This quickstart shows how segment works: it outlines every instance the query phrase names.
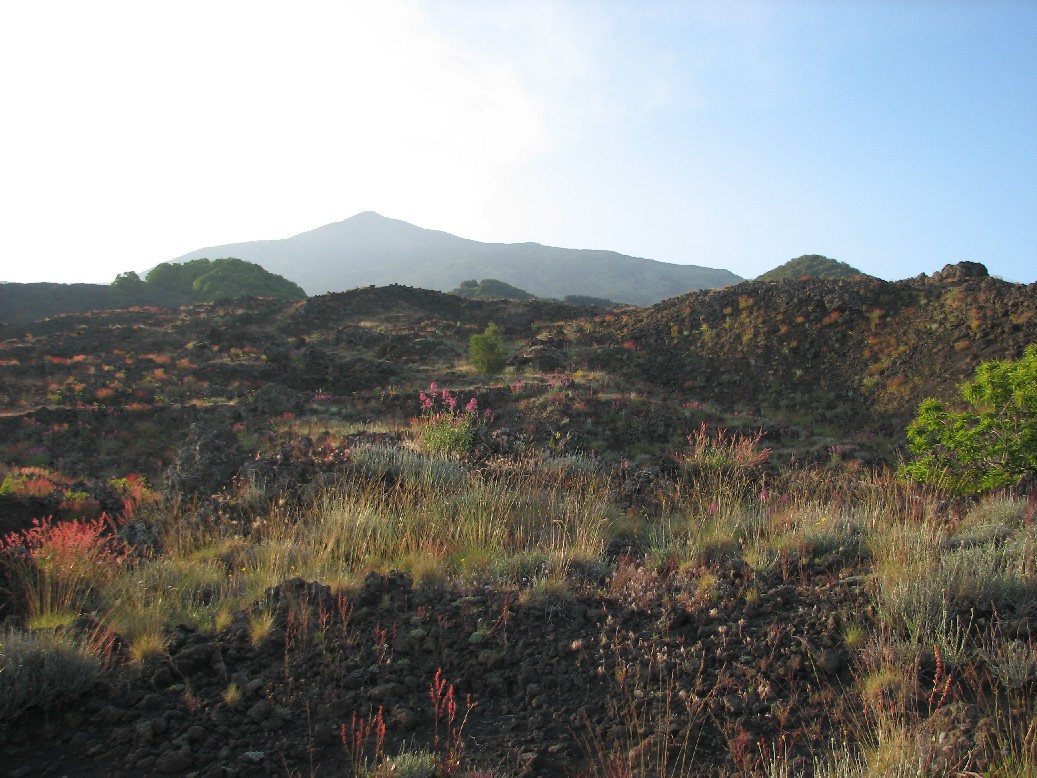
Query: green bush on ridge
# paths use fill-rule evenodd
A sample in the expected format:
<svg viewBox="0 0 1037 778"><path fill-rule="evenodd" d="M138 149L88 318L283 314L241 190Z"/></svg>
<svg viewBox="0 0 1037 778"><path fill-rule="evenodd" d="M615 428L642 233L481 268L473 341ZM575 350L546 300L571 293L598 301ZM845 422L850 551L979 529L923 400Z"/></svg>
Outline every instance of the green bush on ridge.
<svg viewBox="0 0 1037 778"><path fill-rule="evenodd" d="M203 302L224 298L248 296L262 296L286 299L306 299L306 294L300 286L279 275L269 272L257 264L234 258L221 258L216 260L198 259L179 264L164 262L149 271L144 280L148 286L158 287L181 294L195 301ZM122 286L132 283L133 279L122 273L115 281Z"/></svg>

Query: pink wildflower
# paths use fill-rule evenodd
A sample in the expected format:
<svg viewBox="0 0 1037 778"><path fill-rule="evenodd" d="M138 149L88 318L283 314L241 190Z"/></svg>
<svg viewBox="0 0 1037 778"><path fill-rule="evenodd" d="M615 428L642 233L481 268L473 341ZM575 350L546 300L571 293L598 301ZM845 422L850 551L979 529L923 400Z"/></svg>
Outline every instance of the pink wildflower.
<svg viewBox="0 0 1037 778"><path fill-rule="evenodd" d="M477 399L473 396L466 405L465 408L465 412L469 414L474 414L478 413L478 408Z"/></svg>

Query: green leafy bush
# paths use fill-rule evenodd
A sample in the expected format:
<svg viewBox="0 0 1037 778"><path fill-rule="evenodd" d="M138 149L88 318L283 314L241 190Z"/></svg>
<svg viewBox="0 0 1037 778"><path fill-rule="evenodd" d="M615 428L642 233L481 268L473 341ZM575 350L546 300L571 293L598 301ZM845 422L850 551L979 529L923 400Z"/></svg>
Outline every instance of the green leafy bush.
<svg viewBox="0 0 1037 778"><path fill-rule="evenodd" d="M507 360L507 354L503 339L503 335L497 325L491 322L481 334L472 335L469 341L469 358L473 365L483 374L489 376L498 375L503 369Z"/></svg>
<svg viewBox="0 0 1037 778"><path fill-rule="evenodd" d="M504 299L523 301L535 299L534 295L524 290L506 283L497 279L485 279L478 281L473 279L462 282L457 289L451 290L451 294L473 299L493 300Z"/></svg>
<svg viewBox="0 0 1037 778"><path fill-rule="evenodd" d="M1013 484L1025 475L1037 473L1037 344L1028 347L1020 361L988 361L977 367L974 378L959 388L961 403L953 407L931 398L922 402L916 419L907 429L908 445L915 459L902 465L899 472L904 477L923 482L943 485L960 494L983 491Z"/></svg>
<svg viewBox="0 0 1037 778"><path fill-rule="evenodd" d="M301 287L279 275L271 273L257 264L234 258L224 258L213 260L203 258L181 263L161 263L146 274L145 280L147 285L162 288L185 296L194 301L205 301L246 296L265 296L283 299L306 299L306 294Z"/></svg>

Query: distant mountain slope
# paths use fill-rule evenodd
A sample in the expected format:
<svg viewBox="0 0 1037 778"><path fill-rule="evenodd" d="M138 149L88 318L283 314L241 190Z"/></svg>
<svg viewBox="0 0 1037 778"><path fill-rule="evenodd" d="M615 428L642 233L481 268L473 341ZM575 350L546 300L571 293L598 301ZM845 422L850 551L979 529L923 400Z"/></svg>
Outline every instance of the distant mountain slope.
<svg viewBox="0 0 1037 778"><path fill-rule="evenodd" d="M728 271L689 265L677 265L600 250L579 250L550 247L534 243L508 244L484 243L421 227L366 211L348 219L285 239L248 242L203 248L173 260L179 262L200 258L237 257L259 264L300 284L311 295L369 285L402 284L441 291L449 290L472 278L495 278L544 298L563 298L568 295L588 295L644 306L691 290L717 288L740 282L741 278Z"/></svg>
<svg viewBox="0 0 1037 778"><path fill-rule="evenodd" d="M130 293L122 293L111 285L79 283L69 284L41 282L37 283L0 283L0 323L17 326L60 314L136 306L176 307L185 304L190 301L184 296L168 290L141 284Z"/></svg>
<svg viewBox="0 0 1037 778"><path fill-rule="evenodd" d="M151 270L146 280L131 271L120 275L109 285L78 283L72 284L50 283L0 283L0 325L18 326L58 315L112 309L148 306L174 308L194 302L248 296L276 297L283 299L304 299L306 295L299 286L256 265L232 258L213 261L201 260L175 265L163 263Z"/></svg>
<svg viewBox="0 0 1037 778"><path fill-rule="evenodd" d="M804 255L787 262L759 276L755 280L760 281L797 280L807 278L821 278L828 279L862 277L867 275L846 263L820 255Z"/></svg>

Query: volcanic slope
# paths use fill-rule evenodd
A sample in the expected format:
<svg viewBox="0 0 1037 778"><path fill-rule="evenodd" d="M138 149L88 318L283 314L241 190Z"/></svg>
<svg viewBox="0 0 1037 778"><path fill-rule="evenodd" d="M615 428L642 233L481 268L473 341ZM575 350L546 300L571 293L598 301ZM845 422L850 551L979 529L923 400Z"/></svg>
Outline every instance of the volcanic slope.
<svg viewBox="0 0 1037 778"><path fill-rule="evenodd" d="M727 288L688 294L601 324L595 334L607 335L613 344L610 356L601 361L682 395L760 414L801 418L839 430L870 429L895 434L912 415L921 399L931 396L952 399L956 388L983 360L1020 358L1026 346L1037 341L1037 285L1013 284L988 276L982 265L962 263L935 274L891 283L874 278L747 282Z"/></svg>
<svg viewBox="0 0 1037 778"><path fill-rule="evenodd" d="M551 247L533 243L485 243L419 227L368 211L344 220L282 240L265 240L203 248L173 260L179 262L205 257L233 256L255 262L302 285L310 295L368 285L402 284L447 291L472 278L495 278L544 298L562 298L568 295L592 296L637 305L649 305L689 290L719 287L742 280L730 271L687 265L678 265L601 250L580 250Z"/></svg>

